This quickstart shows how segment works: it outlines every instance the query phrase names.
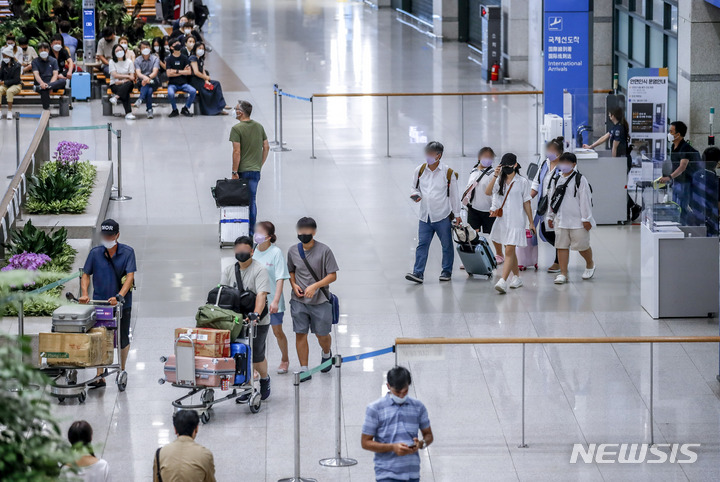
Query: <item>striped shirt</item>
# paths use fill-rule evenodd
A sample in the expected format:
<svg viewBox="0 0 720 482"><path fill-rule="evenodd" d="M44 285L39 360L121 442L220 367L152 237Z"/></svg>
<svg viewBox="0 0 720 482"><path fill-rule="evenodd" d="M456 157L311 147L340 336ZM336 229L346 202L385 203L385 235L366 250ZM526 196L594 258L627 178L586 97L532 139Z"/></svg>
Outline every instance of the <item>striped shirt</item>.
<svg viewBox="0 0 720 482"><path fill-rule="evenodd" d="M408 396L403 404L395 404L389 393L384 397L379 399L367 406L365 420L361 430L363 434L372 436L375 441L382 443L404 443L410 445L415 437L419 437L419 431L429 428L430 424L427 410L423 403ZM393 452L376 453L374 457L376 479L380 481L386 479L406 480L419 479L420 467L419 453L403 456L398 456Z"/></svg>

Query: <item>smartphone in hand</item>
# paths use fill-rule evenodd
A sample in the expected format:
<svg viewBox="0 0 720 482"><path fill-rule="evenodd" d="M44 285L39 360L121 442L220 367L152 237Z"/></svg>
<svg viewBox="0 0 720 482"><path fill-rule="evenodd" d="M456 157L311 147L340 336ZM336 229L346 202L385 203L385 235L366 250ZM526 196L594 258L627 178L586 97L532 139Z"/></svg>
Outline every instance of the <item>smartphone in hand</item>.
<svg viewBox="0 0 720 482"><path fill-rule="evenodd" d="M419 195L415 194L411 196L411 199L415 202L417 202L421 200L421 197Z"/></svg>

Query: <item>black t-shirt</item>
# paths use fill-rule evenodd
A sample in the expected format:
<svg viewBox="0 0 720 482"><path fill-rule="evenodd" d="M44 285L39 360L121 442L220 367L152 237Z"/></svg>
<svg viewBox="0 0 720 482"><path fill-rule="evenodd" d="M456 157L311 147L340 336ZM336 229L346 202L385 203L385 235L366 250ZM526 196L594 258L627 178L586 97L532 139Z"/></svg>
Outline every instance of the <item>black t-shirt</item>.
<svg viewBox="0 0 720 482"><path fill-rule="evenodd" d="M52 57L56 59L57 63L58 63L59 73L63 75L66 75L68 71L66 64L67 60L69 60L70 56L66 48L62 48L59 52L56 58L54 54L54 50L51 54Z"/></svg>
<svg viewBox="0 0 720 482"><path fill-rule="evenodd" d="M689 163L686 169L682 174L675 178L675 182L690 182L693 174L699 169L701 159L699 152L695 149L686 141L682 140L677 147L677 149L673 143L671 150L671 155L672 171L674 172L680 165L681 159L688 159Z"/></svg>
<svg viewBox="0 0 720 482"><path fill-rule="evenodd" d="M628 135L627 131L625 127L622 123L617 123L609 130L610 136L610 142L612 147L614 140L619 142L616 153L617 157L622 157L627 155Z"/></svg>
<svg viewBox="0 0 720 482"><path fill-rule="evenodd" d="M185 55L181 55L176 57L177 56L171 55L165 58L166 65L166 71L175 70L183 70L190 64L188 59ZM168 82L173 85L180 86L188 83L188 76L184 75L172 77L168 76Z"/></svg>
<svg viewBox="0 0 720 482"><path fill-rule="evenodd" d="M50 82L53 76L53 72L58 70L58 65L56 60L53 56L48 56L47 60L43 60L43 59L39 57L35 58L32 62L32 72L38 72L43 82ZM37 80L35 83L37 84Z"/></svg>

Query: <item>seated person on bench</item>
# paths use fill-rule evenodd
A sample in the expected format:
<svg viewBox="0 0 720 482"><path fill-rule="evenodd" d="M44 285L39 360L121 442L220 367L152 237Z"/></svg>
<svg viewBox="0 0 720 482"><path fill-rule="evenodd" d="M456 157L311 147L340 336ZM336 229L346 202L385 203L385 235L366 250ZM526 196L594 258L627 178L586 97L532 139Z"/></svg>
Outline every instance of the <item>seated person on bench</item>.
<svg viewBox="0 0 720 482"><path fill-rule="evenodd" d="M2 63L0 65L0 104L4 95L6 98L8 107L7 118L9 120L13 119L12 109L14 96L18 94L22 90L21 71L21 65L14 57L12 47L7 46L1 50Z"/></svg>
<svg viewBox="0 0 720 482"><path fill-rule="evenodd" d="M166 58L166 70L169 81L168 90L168 97L172 107L172 111L169 117L175 117L179 115L177 108L175 97L175 93L179 90L188 93L188 98L186 103L182 110L182 114L188 118L194 115L188 110L194 103L197 91L193 86L189 84L189 77L192 73L190 63L187 57L182 54L182 43L175 38L172 42L172 55Z"/></svg>
<svg viewBox="0 0 720 482"><path fill-rule="evenodd" d="M147 106L147 118L153 119L152 98L154 90L158 88L160 84L158 79L159 73L159 57L152 52L149 41L143 40L140 43L141 56L137 57L134 63L137 81L136 88L140 90L140 96L136 103L138 107L144 100Z"/></svg>
<svg viewBox="0 0 720 482"><path fill-rule="evenodd" d="M59 74L59 68L56 59L50 56L50 47L48 43L43 42L38 47L39 53L39 57L32 61L32 67L35 83L34 90L40 94L42 106L44 110L49 110L50 106L50 95L52 91L64 88L66 81L58 78Z"/></svg>

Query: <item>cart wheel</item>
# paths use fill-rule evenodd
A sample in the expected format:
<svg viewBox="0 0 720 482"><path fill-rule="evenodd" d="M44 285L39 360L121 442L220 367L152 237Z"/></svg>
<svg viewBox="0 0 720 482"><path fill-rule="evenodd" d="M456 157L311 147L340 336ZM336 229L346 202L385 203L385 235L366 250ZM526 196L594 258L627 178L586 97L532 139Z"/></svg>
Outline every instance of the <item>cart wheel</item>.
<svg viewBox="0 0 720 482"><path fill-rule="evenodd" d="M214 400L214 390L212 389L206 389L202 392L201 397L201 401L205 404L211 404Z"/></svg>
<svg viewBox="0 0 720 482"><path fill-rule="evenodd" d="M83 391L78 394L78 400L80 404L84 403L86 400L87 396L87 392Z"/></svg>
<svg viewBox="0 0 720 482"><path fill-rule="evenodd" d="M535 264L534 267L535 271L539 270L538 269L538 264Z"/></svg>
<svg viewBox="0 0 720 482"><path fill-rule="evenodd" d="M126 371L121 371L118 375L116 381L118 388L119 391L125 391L127 385L127 381L128 375Z"/></svg>
<svg viewBox="0 0 720 482"><path fill-rule="evenodd" d="M167 357L165 356L161 356L160 358L160 362L163 363L167 362Z"/></svg>
<svg viewBox="0 0 720 482"><path fill-rule="evenodd" d="M491 280L493 276L492 274L488 274L487 277L488 280Z"/></svg>
<svg viewBox="0 0 720 482"><path fill-rule="evenodd" d="M59 403L63 403L65 399L65 397L57 397L57 399Z"/></svg>
<svg viewBox="0 0 720 482"><path fill-rule="evenodd" d="M161 379L158 379L158 384L162 385L167 381L163 378L159 378Z"/></svg>
<svg viewBox="0 0 720 482"><path fill-rule="evenodd" d="M259 393L255 393L252 397L249 404L249 408L252 414L253 413L258 413L260 410L262 402L261 397Z"/></svg>
<svg viewBox="0 0 720 482"><path fill-rule="evenodd" d="M77 370L71 369L66 372L65 380L68 385L73 385L77 384Z"/></svg>
<svg viewBox="0 0 720 482"><path fill-rule="evenodd" d="M207 424L210 420L210 415L207 413L209 412L203 412L200 417L200 419L203 424Z"/></svg>

